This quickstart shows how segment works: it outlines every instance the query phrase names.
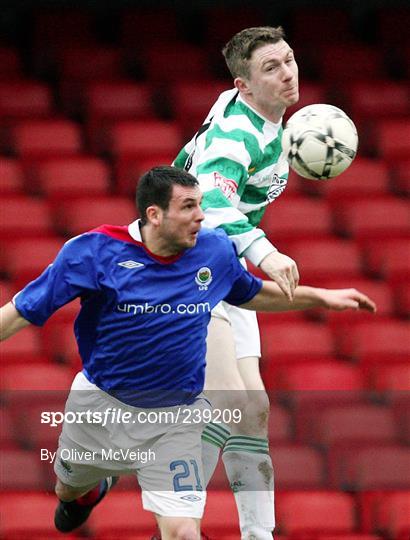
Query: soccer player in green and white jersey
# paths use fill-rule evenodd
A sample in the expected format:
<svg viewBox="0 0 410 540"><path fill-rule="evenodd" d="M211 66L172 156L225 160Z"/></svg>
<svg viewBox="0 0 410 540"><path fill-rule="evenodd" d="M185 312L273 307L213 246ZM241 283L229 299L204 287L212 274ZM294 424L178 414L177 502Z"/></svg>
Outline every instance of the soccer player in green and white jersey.
<svg viewBox="0 0 410 540"><path fill-rule="evenodd" d="M203 193L204 227L222 227L235 243L239 256L249 260L277 283L287 297L292 300L299 278L296 262L277 250L258 226L268 204L274 201L285 189L288 175L288 166L281 150L282 118L287 108L298 101L298 70L291 47L285 42L283 28L257 27L242 30L231 39L223 49L223 54L234 81L234 89L221 93L197 134L181 151L174 162L175 166L185 169L198 178ZM257 322L255 313L221 303L215 310L209 327L206 384L206 389L217 391L212 393L213 405L218 408L240 408L244 411L242 423L229 426L210 424L203 433L203 455L205 476L210 479L217 463L220 449L223 449L223 462L235 496L239 514L242 539L271 540L274 527L273 471L269 454L267 429L269 409L269 400L259 373L260 342Z"/></svg>

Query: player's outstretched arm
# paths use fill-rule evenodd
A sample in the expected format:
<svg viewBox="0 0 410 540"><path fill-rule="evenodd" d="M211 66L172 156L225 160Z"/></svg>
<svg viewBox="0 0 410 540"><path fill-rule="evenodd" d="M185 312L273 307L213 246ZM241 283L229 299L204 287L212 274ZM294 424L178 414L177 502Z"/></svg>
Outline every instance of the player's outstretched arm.
<svg viewBox="0 0 410 540"><path fill-rule="evenodd" d="M0 342L10 337L31 323L21 316L11 301L0 308Z"/></svg>
<svg viewBox="0 0 410 540"><path fill-rule="evenodd" d="M361 309L371 312L376 312L376 304L364 294L354 288L344 289L328 289L305 286L300 286L295 289L294 301L290 301L284 296L282 292L276 284L272 282L264 281L262 288L258 294L250 301L240 307L257 311L269 311L273 312L295 310L303 310L317 307L321 307L337 311L342 311L348 309L358 310Z"/></svg>

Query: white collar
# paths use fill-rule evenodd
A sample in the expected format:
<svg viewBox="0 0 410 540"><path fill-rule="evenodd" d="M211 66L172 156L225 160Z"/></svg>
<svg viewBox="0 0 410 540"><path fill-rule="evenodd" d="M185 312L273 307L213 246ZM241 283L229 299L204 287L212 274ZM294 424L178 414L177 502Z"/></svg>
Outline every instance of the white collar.
<svg viewBox="0 0 410 540"><path fill-rule="evenodd" d="M143 242L142 239L140 228L140 219L135 220L135 221L128 225L128 231L130 235L134 240L139 242Z"/></svg>
<svg viewBox="0 0 410 540"><path fill-rule="evenodd" d="M275 127L277 129L281 126L282 122L282 119L277 123L274 122L265 117L260 113L253 107L246 102L239 92L237 97L236 99L240 101L247 107L266 122L270 125Z"/></svg>

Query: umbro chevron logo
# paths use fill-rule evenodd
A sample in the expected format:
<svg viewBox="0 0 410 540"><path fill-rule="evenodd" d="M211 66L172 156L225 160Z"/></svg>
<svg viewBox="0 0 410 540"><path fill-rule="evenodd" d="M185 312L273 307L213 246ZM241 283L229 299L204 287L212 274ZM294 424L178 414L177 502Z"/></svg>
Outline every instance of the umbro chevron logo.
<svg viewBox="0 0 410 540"><path fill-rule="evenodd" d="M131 260L126 260L128 261L124 261L117 264L128 269L133 269L142 267L145 265L142 263Z"/></svg>

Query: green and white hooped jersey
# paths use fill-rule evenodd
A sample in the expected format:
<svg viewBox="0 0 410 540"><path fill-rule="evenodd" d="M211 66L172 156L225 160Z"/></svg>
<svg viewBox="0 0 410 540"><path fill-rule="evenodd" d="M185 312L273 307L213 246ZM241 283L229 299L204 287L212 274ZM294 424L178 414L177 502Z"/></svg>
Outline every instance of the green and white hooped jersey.
<svg viewBox="0 0 410 540"><path fill-rule="evenodd" d="M195 136L180 152L174 162L174 166L183 168L198 178L203 195L203 209L205 213L204 227L223 228L235 244L239 255L247 257L253 264L258 265L265 256L276 249L266 238L264 232L257 227L261 220L268 204L272 202L285 190L289 169L281 148L282 123L275 124L263 118L243 101L237 90L233 89L222 93L210 111L203 125Z"/></svg>

